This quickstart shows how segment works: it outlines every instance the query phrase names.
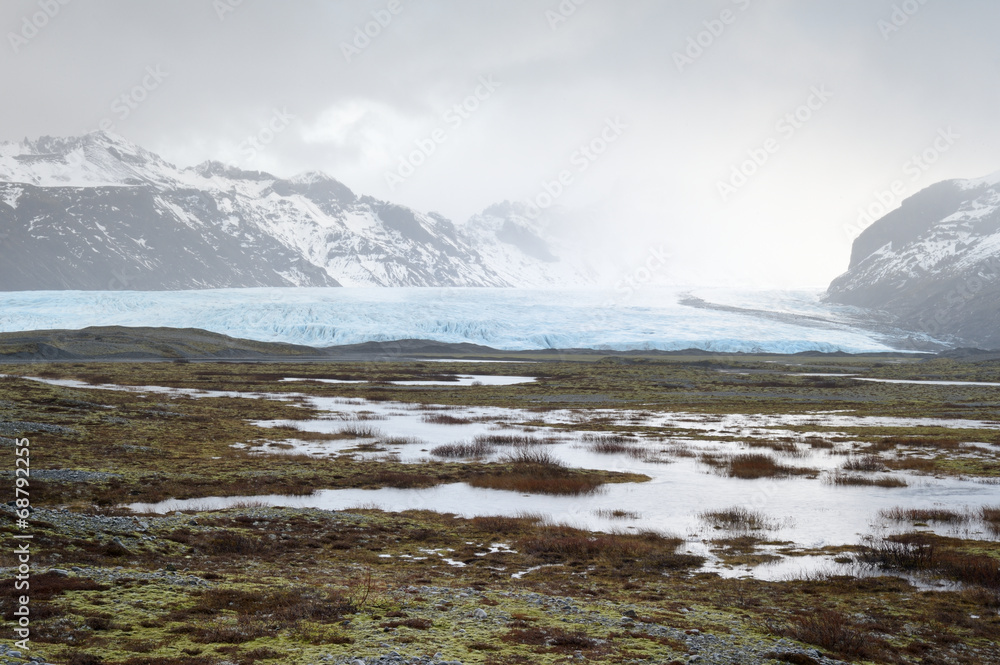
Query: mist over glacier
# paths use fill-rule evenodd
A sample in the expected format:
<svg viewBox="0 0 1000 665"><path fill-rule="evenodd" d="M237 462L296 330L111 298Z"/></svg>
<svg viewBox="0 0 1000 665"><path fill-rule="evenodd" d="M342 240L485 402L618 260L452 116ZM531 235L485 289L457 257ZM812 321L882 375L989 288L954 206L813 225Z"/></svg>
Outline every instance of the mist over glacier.
<svg viewBox="0 0 1000 665"><path fill-rule="evenodd" d="M695 348L720 352L878 352L907 348L905 334L889 330L868 331L858 327L859 309L821 302L819 291L743 291L708 289L691 291L663 288L642 289L628 294L597 290L553 290L450 288L254 288L166 292L48 291L0 293L0 332L50 329L79 329L90 326L161 326L203 329L240 338L324 347L373 341L424 339L452 343L468 342L506 350L589 348L608 350L676 350Z"/></svg>

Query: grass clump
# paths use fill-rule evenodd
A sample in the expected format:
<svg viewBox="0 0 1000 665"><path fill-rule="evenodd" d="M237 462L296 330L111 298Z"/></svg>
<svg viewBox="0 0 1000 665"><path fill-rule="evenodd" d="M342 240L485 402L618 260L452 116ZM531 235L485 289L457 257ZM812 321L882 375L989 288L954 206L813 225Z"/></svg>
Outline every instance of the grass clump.
<svg viewBox="0 0 1000 665"><path fill-rule="evenodd" d="M397 628L402 626L418 630L427 630L431 628L433 624L430 619L422 618L408 618L404 619L391 621L380 624L382 628L389 628L387 629Z"/></svg>
<svg viewBox="0 0 1000 665"><path fill-rule="evenodd" d="M377 428L368 425L352 424L341 429L338 434L354 438L380 438L385 434Z"/></svg>
<svg viewBox="0 0 1000 665"><path fill-rule="evenodd" d="M526 493L564 495L584 495L596 492L604 482L600 476L568 469L555 458L542 449L522 449L506 458L500 470L487 472L469 479L468 483L475 487L505 490Z"/></svg>
<svg viewBox="0 0 1000 665"><path fill-rule="evenodd" d="M479 444L495 446L522 447L536 446L542 443L539 439L528 435L514 434L488 434L475 436L474 442Z"/></svg>
<svg viewBox="0 0 1000 665"><path fill-rule="evenodd" d="M600 435L586 434L582 437L583 441L588 442L587 449L591 452L599 454L624 454L636 459L645 459L649 456L649 452L638 445L639 441L630 437L619 435Z"/></svg>
<svg viewBox="0 0 1000 665"><path fill-rule="evenodd" d="M875 454L869 454L850 458L840 467L845 471L868 472L881 472L887 470L879 455Z"/></svg>
<svg viewBox="0 0 1000 665"><path fill-rule="evenodd" d="M1000 506L985 506L981 508L980 516L990 531L996 536L1000 536Z"/></svg>
<svg viewBox="0 0 1000 665"><path fill-rule="evenodd" d="M525 627L514 627L501 637L502 641L513 644L540 646L548 647L550 651L557 652L569 653L575 650L589 650L597 647L597 642L583 633L578 631L571 632L555 627L545 629L531 626Z"/></svg>
<svg viewBox="0 0 1000 665"><path fill-rule="evenodd" d="M562 563L599 566L618 576L628 576L657 571L682 569L702 565L703 557L680 553L676 551L684 542L681 538L646 532L636 534L624 533L596 534L566 527L545 527L517 540L516 545L518 549L536 557L542 564Z"/></svg>
<svg viewBox="0 0 1000 665"><path fill-rule="evenodd" d="M871 659L879 657L888 645L874 634L857 624L848 616L842 612L829 609L816 609L810 612L805 612L793 615L786 626L773 626L772 631L776 634L819 646L833 652L842 657Z"/></svg>
<svg viewBox="0 0 1000 665"><path fill-rule="evenodd" d="M482 441L477 440L470 443L464 443L444 444L436 447L430 450L431 455L446 458L479 458L487 456L495 452L494 446Z"/></svg>
<svg viewBox="0 0 1000 665"><path fill-rule="evenodd" d="M525 531L534 527L540 520L534 517L483 516L475 517L470 520L473 527L494 534L500 534L505 535Z"/></svg>
<svg viewBox="0 0 1000 665"><path fill-rule="evenodd" d="M921 523L937 522L944 523L960 523L968 521L968 514L945 509L935 508L905 508L898 507L884 510L879 513L883 518L895 521Z"/></svg>
<svg viewBox="0 0 1000 665"><path fill-rule="evenodd" d="M200 550L209 555L252 555L267 552L274 548L269 540L229 530L222 530L207 535L196 545Z"/></svg>
<svg viewBox="0 0 1000 665"><path fill-rule="evenodd" d="M1000 589L1000 560L986 555L961 551L933 534L923 533L907 533L878 538L870 537L865 539L858 556L859 562L887 571L921 573L995 591Z"/></svg>
<svg viewBox="0 0 1000 665"><path fill-rule="evenodd" d="M472 420L465 418L457 417L446 414L436 414L423 415L421 420L428 423L442 425L463 425L472 423Z"/></svg>
<svg viewBox="0 0 1000 665"><path fill-rule="evenodd" d="M879 442L879 446L896 447L937 448L953 449L960 446L961 441L953 436L941 436L937 437L929 436L887 436Z"/></svg>
<svg viewBox="0 0 1000 665"><path fill-rule="evenodd" d="M784 477L795 475L817 475L817 470L786 465L777 462L770 455L759 453L745 453L719 457L703 456L702 461L716 468L725 475L736 478L749 479Z"/></svg>
<svg viewBox="0 0 1000 665"><path fill-rule="evenodd" d="M715 528L731 530L772 530L778 527L777 521L767 516L763 513L740 506L723 510L702 512L700 517Z"/></svg>
<svg viewBox="0 0 1000 665"><path fill-rule="evenodd" d="M830 484L846 486L868 486L886 488L899 488L908 486L907 480L894 476L868 476L839 472L834 472L829 479Z"/></svg>
<svg viewBox="0 0 1000 665"><path fill-rule="evenodd" d="M302 632L307 642L319 632L329 632L318 626L340 621L357 610L356 605L337 591L330 589L282 588L264 587L259 589L249 588L217 588L204 591L196 595L194 606L171 613L169 620L183 623L170 631L177 634L187 634L192 642L203 644L243 644L264 637L273 637L282 631Z"/></svg>
<svg viewBox="0 0 1000 665"><path fill-rule="evenodd" d="M395 471L386 469L378 469L372 473L358 476L357 483L378 487L390 487L402 489L430 487L439 483L439 479L429 474L414 472Z"/></svg>
<svg viewBox="0 0 1000 665"><path fill-rule="evenodd" d="M622 509L597 509L594 514L605 519L630 519L637 520L642 516L639 513Z"/></svg>

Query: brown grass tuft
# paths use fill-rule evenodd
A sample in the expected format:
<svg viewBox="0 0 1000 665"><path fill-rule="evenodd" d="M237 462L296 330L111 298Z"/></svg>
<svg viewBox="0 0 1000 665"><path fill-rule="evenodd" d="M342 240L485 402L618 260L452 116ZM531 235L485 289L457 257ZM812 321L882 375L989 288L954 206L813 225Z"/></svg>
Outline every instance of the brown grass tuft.
<svg viewBox="0 0 1000 665"><path fill-rule="evenodd" d="M340 430L339 434L354 438L380 438L385 434L380 430L371 426L354 424L343 428Z"/></svg>
<svg viewBox="0 0 1000 665"><path fill-rule="evenodd" d="M272 543L264 539L228 530L223 530L209 534L195 544L200 550L210 555L249 555L267 552L273 549Z"/></svg>
<svg viewBox="0 0 1000 665"><path fill-rule="evenodd" d="M700 517L716 528L732 530L765 530L778 528L776 521L768 517L763 513L743 507L734 507L724 510L702 512Z"/></svg>
<svg viewBox="0 0 1000 665"><path fill-rule="evenodd" d="M542 441L532 436L515 434L488 434L476 436L474 442L488 445L499 446L523 447L530 446L536 446L542 443Z"/></svg>
<svg viewBox="0 0 1000 665"><path fill-rule="evenodd" d="M897 507L891 509L883 510L879 513L883 518L898 521L904 521L920 523L934 522L949 523L960 523L968 520L968 515L950 510L933 508L927 509L911 508L909 509Z"/></svg>
<svg viewBox="0 0 1000 665"><path fill-rule="evenodd" d="M910 447L925 447L953 449L959 447L961 442L959 439L948 436L942 437L918 436L890 436L883 439L876 444L880 447L884 446L893 447L901 446Z"/></svg>
<svg viewBox="0 0 1000 665"><path fill-rule="evenodd" d="M597 642L581 632L569 632L557 627L547 628L531 627L519 627L513 628L507 633L500 637L502 641L515 644L550 647L554 652L570 652L576 650L589 650L597 647Z"/></svg>
<svg viewBox="0 0 1000 665"><path fill-rule="evenodd" d="M885 465L879 455L875 454L869 454L856 457L851 457L842 465L842 469L846 471L873 472L879 472L887 470Z"/></svg>
<svg viewBox="0 0 1000 665"><path fill-rule="evenodd" d="M430 414L422 416L421 421L429 423L443 425L462 425L472 423L473 421L469 419L456 417L445 414Z"/></svg>
<svg viewBox="0 0 1000 665"><path fill-rule="evenodd" d="M430 453L435 456L447 458L479 458L487 456L495 452L494 446L477 439L477 440L471 443L462 443L446 444L438 446L430 450Z"/></svg>
<svg viewBox="0 0 1000 665"><path fill-rule="evenodd" d="M1000 560L985 555L964 553L945 545L933 534L919 533L908 533L879 538L868 538L864 542L858 558L861 562L883 570L928 573L965 584L996 590L1000 589Z"/></svg>
<svg viewBox="0 0 1000 665"><path fill-rule="evenodd" d="M382 628L397 628L401 626L419 630L427 630L431 628L433 624L430 619L422 618L408 618L406 619L398 620L387 622L380 624Z"/></svg>
<svg viewBox="0 0 1000 665"><path fill-rule="evenodd" d="M438 479L431 475L417 472L406 472L380 469L372 473L358 476L357 481L359 485L371 485L379 487L390 487L404 489L433 486L439 483Z"/></svg>
<svg viewBox="0 0 1000 665"><path fill-rule="evenodd" d="M539 558L543 563L573 562L605 565L617 575L626 576L648 572L685 568L699 565L704 561L703 557L676 553L677 548L684 542L680 538L664 536L650 532L635 534L594 534L566 527L548 527L531 536L518 539L517 549Z"/></svg>
<svg viewBox="0 0 1000 665"><path fill-rule="evenodd" d="M533 527L539 521L535 518L521 517L493 516L480 516L472 518L471 523L475 528L495 534L507 534L520 532Z"/></svg>
<svg viewBox="0 0 1000 665"><path fill-rule="evenodd" d="M873 634L855 625L848 616L838 611L826 609L818 609L812 612L793 616L788 626L774 631L778 634L822 647L843 656L859 658L876 658L882 651L885 643Z"/></svg>
<svg viewBox="0 0 1000 665"><path fill-rule="evenodd" d="M102 665L105 663L104 659L96 655L83 652L78 652L73 654L72 654L67 662L67 665Z"/></svg>
<svg viewBox="0 0 1000 665"><path fill-rule="evenodd" d="M622 509L599 509L595 511L595 515L607 519L638 519L642 516L639 513Z"/></svg>
<svg viewBox="0 0 1000 665"><path fill-rule="evenodd" d="M988 529L992 532L994 536L1000 536L1000 506L985 506L981 508L980 517L985 523Z"/></svg>
<svg viewBox="0 0 1000 665"><path fill-rule="evenodd" d="M599 476L582 473L568 469L545 451L538 449L522 449L505 459L506 466L497 472L488 472L467 480L471 486L536 494L572 495L590 494L597 491L603 483Z"/></svg>
<svg viewBox="0 0 1000 665"><path fill-rule="evenodd" d="M894 476L865 476L840 472L835 472L829 478L829 482L834 485L855 486L872 486L886 488L894 488L907 487L908 484L905 479Z"/></svg>
<svg viewBox="0 0 1000 665"><path fill-rule="evenodd" d="M747 453L735 455L716 457L704 456L700 459L705 463L715 467L727 476L745 479L754 479L776 477L785 477L793 475L814 475L819 473L813 469L790 466L778 463L769 455L758 453Z"/></svg>

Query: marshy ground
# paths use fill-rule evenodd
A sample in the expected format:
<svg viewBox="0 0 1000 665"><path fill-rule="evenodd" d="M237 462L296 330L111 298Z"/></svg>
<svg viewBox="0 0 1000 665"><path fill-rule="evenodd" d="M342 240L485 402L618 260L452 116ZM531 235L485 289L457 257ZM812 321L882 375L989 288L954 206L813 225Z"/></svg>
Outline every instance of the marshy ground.
<svg viewBox="0 0 1000 665"><path fill-rule="evenodd" d="M25 436L31 441L32 652L56 663L318 663L391 654L467 663L643 662L764 663L1000 663L1000 386L862 382L858 378L1000 384L1000 362L835 356L669 358L557 356L514 363L404 361L368 363L55 363L0 366L0 443L9 462L6 476L13 497L14 440ZM623 528L600 533L548 522L545 501L584 501L657 481L654 468L685 465L717 483L743 483L748 497L766 483L797 483L831 492L879 492L886 507L874 511L884 530L858 524L856 537L815 548L783 539L784 513L746 501L695 512L702 550L692 551L687 534L627 529L649 517L634 505L602 505L597 519ZM362 505L343 510L269 506L250 497L226 509L136 514L125 505L211 497L312 496L315 490L446 487L458 484L529 498L542 508L533 514L460 516L416 508L389 513ZM430 428L470 428L481 414L517 411L517 422L461 440L408 440L384 429L380 408L403 405ZM920 493L924 485L959 483L976 491L976 506L894 506L892 492ZM845 566L767 581L751 574L755 565L823 556ZM318 405L339 399L352 406L352 419L328 428L304 427L329 417ZM5 548L2 609L9 620L14 607L11 548ZM533 381L509 385L451 381L456 374L532 377ZM572 446L588 459L624 460L582 468L558 457ZM180 391L94 389L95 385L169 387ZM424 460L408 460L405 451L425 448ZM58 386L20 377L83 382ZM2 526L7 536L20 532L10 518ZM396 381L438 381L440 385L400 385Z"/></svg>

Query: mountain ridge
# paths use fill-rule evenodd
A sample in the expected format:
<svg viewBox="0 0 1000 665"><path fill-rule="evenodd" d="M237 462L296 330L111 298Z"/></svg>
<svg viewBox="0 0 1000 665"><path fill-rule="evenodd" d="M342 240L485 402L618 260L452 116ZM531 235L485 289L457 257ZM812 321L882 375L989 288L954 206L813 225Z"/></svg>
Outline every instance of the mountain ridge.
<svg viewBox="0 0 1000 665"><path fill-rule="evenodd" d="M78 137L50 137L0 144L0 248L7 260L0 264L0 290L121 289L145 290L277 286L469 286L500 287L584 284L593 280L593 271L566 256L557 238L548 232L546 217L534 220L520 204L498 203L460 225L436 213L423 213L405 206L356 193L335 178L314 170L284 178L211 160L182 169L119 136L99 131Z"/></svg>
<svg viewBox="0 0 1000 665"><path fill-rule="evenodd" d="M849 269L830 283L826 296L832 301L886 312L894 317L898 325L926 333L957 345L1000 348L1000 171L982 178L946 180L930 186L903 201L901 206L873 223L854 242Z"/></svg>

